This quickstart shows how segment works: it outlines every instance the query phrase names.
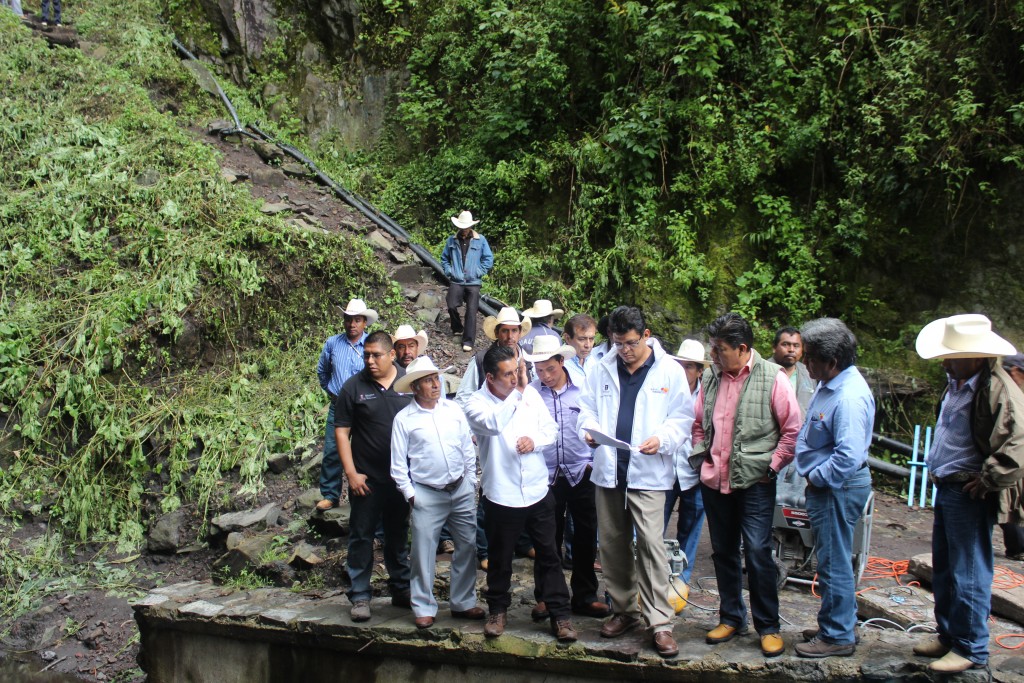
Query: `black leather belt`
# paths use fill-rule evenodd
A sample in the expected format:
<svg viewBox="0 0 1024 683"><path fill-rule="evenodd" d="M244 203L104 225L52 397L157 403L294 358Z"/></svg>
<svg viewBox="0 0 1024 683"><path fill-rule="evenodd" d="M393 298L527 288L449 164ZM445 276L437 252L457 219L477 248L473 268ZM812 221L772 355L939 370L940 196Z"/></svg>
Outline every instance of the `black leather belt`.
<svg viewBox="0 0 1024 683"><path fill-rule="evenodd" d="M423 483L418 483L420 485L433 490L441 492L450 493L458 489L464 480L465 474L456 480L442 487L433 486Z"/></svg>
<svg viewBox="0 0 1024 683"><path fill-rule="evenodd" d="M929 480L935 484L952 484L965 483L980 476L980 472L958 472L942 477L936 477L933 473L929 472Z"/></svg>

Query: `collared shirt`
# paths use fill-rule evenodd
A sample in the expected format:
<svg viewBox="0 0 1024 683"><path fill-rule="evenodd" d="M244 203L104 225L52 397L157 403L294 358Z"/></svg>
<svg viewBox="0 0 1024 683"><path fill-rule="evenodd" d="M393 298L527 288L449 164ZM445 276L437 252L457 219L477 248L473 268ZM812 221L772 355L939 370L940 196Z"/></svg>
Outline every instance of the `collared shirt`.
<svg viewBox="0 0 1024 683"><path fill-rule="evenodd" d="M327 339L325 343L317 365L317 373L320 385L324 391L333 397L337 396L343 384L351 377L364 368L364 344L368 334L364 332L358 342L353 343L348 339L346 334L335 335Z"/></svg>
<svg viewBox="0 0 1024 683"><path fill-rule="evenodd" d="M795 450L795 462L798 474L808 478L813 485L820 487L838 488L867 461L875 413L875 403L869 387L856 366L850 366L827 382L821 384L809 403L807 417L799 434Z"/></svg>
<svg viewBox="0 0 1024 683"><path fill-rule="evenodd" d="M476 488L476 453L467 421L461 409L452 401L442 397L433 409L424 408L415 399L397 414L394 420L391 437L391 477L407 500L415 495L414 483L440 488L452 483L465 475Z"/></svg>
<svg viewBox="0 0 1024 683"><path fill-rule="evenodd" d="M576 427L580 411L579 404L581 389L575 385L566 370L567 382L560 391L553 391L538 380L530 384L539 393L557 426L557 433L554 443L545 447L543 451L548 469L549 483L553 484L559 476L565 478L574 488L583 477L586 469L593 461L593 450L579 438Z"/></svg>
<svg viewBox="0 0 1024 683"><path fill-rule="evenodd" d="M482 493L490 501L506 507L527 507L543 499L548 493L548 474L543 448L555 442L557 427L537 391L528 385L522 392L514 389L504 401L493 395L486 384L471 395L465 406L465 413L472 431L478 438L482 470ZM534 441L534 450L520 455L516 450L517 440L525 435Z"/></svg>
<svg viewBox="0 0 1024 683"><path fill-rule="evenodd" d="M616 363L620 389L620 394L616 426L615 438L627 443L631 443L637 398L649 371L655 362L655 354L651 352L641 366L630 374L622 358L617 356ZM627 487L627 477L631 451L623 449L617 449L617 471L616 480L618 484L617 488L624 491Z"/></svg>
<svg viewBox="0 0 1024 683"><path fill-rule="evenodd" d="M371 481L386 482L390 480L391 451L391 437L393 422L397 414L412 400L412 395L395 393L393 385L385 390L370 374L368 368L364 368L342 385L335 403L335 427L350 428L353 461L357 471L367 476ZM395 381L406 373L403 369L396 365L397 374Z"/></svg>
<svg viewBox="0 0 1024 683"><path fill-rule="evenodd" d="M729 477L729 462L734 435L735 419L740 396L744 383L751 373L753 355L737 374L722 372L719 379L719 387L712 417L714 432L710 462L706 461L701 469L701 482L725 495L732 492ZM778 472L792 461L796 439L801 426L801 416L798 403L785 373L780 369L774 381L769 399L780 433L779 441L770 463L771 469ZM693 444L705 439L702 422L704 411L704 392L702 386L695 407L695 420L693 426Z"/></svg>
<svg viewBox="0 0 1024 683"><path fill-rule="evenodd" d="M487 350L481 351L471 357L454 399L459 406L464 410L471 395L485 385L486 378L482 372L482 360ZM526 362L528 376L531 381L538 379L532 362ZM521 358L522 349L517 345L512 347L517 361ZM492 346L496 345L495 341Z"/></svg>
<svg viewBox="0 0 1024 683"><path fill-rule="evenodd" d="M586 384L587 370L593 366L597 359L592 359L588 356L586 364L580 360L579 356L574 356L565 361L564 366L573 384L582 390Z"/></svg>
<svg viewBox="0 0 1024 683"><path fill-rule="evenodd" d="M960 472L980 472L984 457L974 443L971 428L971 406L981 373L977 373L957 388L957 380L950 379L947 393L943 398L930 451L926 457L927 464L932 474L937 477L944 477Z"/></svg>

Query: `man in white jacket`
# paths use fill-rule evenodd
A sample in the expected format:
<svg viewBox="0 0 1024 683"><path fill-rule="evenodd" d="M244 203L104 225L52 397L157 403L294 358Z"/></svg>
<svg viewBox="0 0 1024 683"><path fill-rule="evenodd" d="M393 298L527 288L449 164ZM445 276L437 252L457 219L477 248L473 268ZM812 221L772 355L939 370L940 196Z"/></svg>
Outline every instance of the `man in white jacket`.
<svg viewBox="0 0 1024 683"><path fill-rule="evenodd" d="M673 453L688 445L694 414L687 379L682 369L650 334L640 309L621 305L609 315L609 335L614 353L606 354L587 374L587 389L580 401L579 434L595 450L591 479L596 487L596 500L600 538L600 557L614 615L601 629L602 637L614 638L639 625L641 612L637 602L638 590L642 603L642 616L653 633L653 647L663 657L675 656L679 649L671 633L673 610L668 601L668 562L662 537L662 519L666 492L672 489L675 479ZM587 429L629 444L629 449L599 444ZM636 560L631 548L636 533Z"/></svg>

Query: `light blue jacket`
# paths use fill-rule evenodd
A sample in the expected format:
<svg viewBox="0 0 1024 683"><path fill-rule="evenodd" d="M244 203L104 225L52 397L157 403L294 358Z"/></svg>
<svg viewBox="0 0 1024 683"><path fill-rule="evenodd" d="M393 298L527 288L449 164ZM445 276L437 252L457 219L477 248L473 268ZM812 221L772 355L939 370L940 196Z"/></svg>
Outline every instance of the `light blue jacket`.
<svg viewBox="0 0 1024 683"><path fill-rule="evenodd" d="M493 265L493 254L485 237L473 230L469 248L466 255L465 263L463 263L462 254L456 235L449 235L441 255L441 262L444 274L452 283L468 285L480 285L483 277L490 271Z"/></svg>

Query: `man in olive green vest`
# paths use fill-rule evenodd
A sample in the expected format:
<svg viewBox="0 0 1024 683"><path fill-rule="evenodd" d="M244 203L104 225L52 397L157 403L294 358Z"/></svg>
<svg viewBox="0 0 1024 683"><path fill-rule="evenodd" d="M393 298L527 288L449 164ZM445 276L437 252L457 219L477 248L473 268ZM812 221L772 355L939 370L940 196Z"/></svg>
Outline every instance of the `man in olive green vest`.
<svg viewBox="0 0 1024 683"><path fill-rule="evenodd" d="M777 572L770 549L777 473L793 459L795 441L801 425L801 412L789 380L779 365L763 359L753 347L753 332L748 322L737 313L728 313L715 320L708 328L713 366L704 372L695 410L691 466L700 473L702 496L707 517L720 600L720 624L706 635L707 643L725 642L747 631L746 607L743 601L740 544L742 538L749 583L751 611L764 656L780 656L785 648L780 632Z"/></svg>

